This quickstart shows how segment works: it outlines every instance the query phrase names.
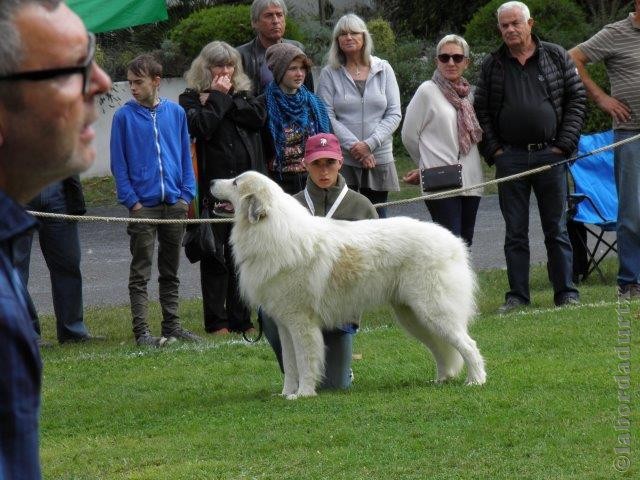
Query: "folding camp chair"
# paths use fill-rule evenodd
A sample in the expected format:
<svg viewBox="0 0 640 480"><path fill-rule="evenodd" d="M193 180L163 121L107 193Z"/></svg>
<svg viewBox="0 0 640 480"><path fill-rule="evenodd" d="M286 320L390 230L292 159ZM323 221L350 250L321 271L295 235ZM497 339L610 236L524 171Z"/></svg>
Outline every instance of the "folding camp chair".
<svg viewBox="0 0 640 480"><path fill-rule="evenodd" d="M614 175L613 150L608 150L603 152L578 159L568 168L573 179L574 193L569 194L569 221L575 224L583 224L586 234L574 236L573 242L577 238L578 244L574 243L576 250L584 249L587 256L586 264L582 272L582 280L586 279L595 269L604 282L604 277L599 266L603 259L611 252L617 253L617 241L605 238L605 233L615 231L616 227L618 203ZM614 142L613 130L599 133L580 136L577 154L581 155ZM595 244L589 249L588 242L589 235L595 238Z"/></svg>

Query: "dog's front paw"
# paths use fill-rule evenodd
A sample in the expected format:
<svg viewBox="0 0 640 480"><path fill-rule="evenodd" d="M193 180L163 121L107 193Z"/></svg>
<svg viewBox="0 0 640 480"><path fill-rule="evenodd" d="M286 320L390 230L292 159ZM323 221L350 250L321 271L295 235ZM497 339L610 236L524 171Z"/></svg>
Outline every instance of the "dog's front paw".
<svg viewBox="0 0 640 480"><path fill-rule="evenodd" d="M290 393L292 394L283 394L283 397L287 400L296 400L298 397L298 395L294 393Z"/></svg>
<svg viewBox="0 0 640 480"><path fill-rule="evenodd" d="M315 390L315 388L310 388L302 389L302 388L298 390L296 394L297 398L306 397L312 397L317 396L317 394Z"/></svg>
<svg viewBox="0 0 640 480"><path fill-rule="evenodd" d="M455 376L447 374L442 374L444 375L438 375L437 379L435 381L436 384L441 384L446 383L454 379L456 377Z"/></svg>
<svg viewBox="0 0 640 480"><path fill-rule="evenodd" d="M282 390L281 395L286 398L287 397L290 395L294 395L296 394L298 389L297 385L293 387L290 387L285 385Z"/></svg>
<svg viewBox="0 0 640 480"><path fill-rule="evenodd" d="M467 378L466 382L465 383L467 386L482 385L486 383L486 375L483 371L483 373L473 378Z"/></svg>

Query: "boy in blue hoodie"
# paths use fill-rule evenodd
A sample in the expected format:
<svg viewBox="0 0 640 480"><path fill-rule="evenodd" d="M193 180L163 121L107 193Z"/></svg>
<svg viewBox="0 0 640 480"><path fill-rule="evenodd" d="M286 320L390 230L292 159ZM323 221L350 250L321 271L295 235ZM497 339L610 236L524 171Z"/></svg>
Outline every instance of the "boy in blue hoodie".
<svg viewBox="0 0 640 480"><path fill-rule="evenodd" d="M195 192L195 180L190 154L190 142L184 109L177 104L158 96L162 67L152 56L144 54L133 59L128 66L127 76L133 98L116 112L113 119L110 144L111 170L115 179L118 201L128 209L131 218L168 219L184 219ZM127 227L132 257L129 280L129 288L134 336L138 345L161 346L176 339L191 341L200 341L198 336L182 328L178 314L179 296L179 284L178 271L184 224L165 224L131 223ZM150 276L156 236L158 241L159 298L162 311L162 331L160 337L153 336L149 331L147 286Z"/></svg>

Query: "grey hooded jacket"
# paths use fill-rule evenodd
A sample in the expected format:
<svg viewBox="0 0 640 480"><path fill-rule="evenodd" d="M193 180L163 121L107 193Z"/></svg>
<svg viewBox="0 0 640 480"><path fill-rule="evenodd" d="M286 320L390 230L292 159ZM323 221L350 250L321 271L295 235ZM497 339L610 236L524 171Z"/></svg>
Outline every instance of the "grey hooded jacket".
<svg viewBox="0 0 640 480"><path fill-rule="evenodd" d="M335 134L340 141L343 151L345 164L352 166L360 166L360 162L352 158L348 150L358 141L365 141L373 153L377 164L393 163L392 142L392 135L401 122L401 108L399 88L392 68L388 62L372 55L370 72L365 84L364 95L361 94L351 77L343 65L336 69L328 65L322 69L317 86L317 95L325 101Z"/></svg>

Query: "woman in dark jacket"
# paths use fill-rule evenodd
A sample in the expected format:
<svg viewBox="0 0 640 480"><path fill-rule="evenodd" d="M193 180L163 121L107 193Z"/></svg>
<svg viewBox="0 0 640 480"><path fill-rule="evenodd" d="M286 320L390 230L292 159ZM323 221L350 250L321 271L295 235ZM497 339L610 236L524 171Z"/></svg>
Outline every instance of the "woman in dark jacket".
<svg viewBox="0 0 640 480"><path fill-rule="evenodd" d="M204 47L185 75L188 89L178 98L186 112L190 134L195 140L200 198L200 209L208 209L213 215L226 216L232 213L232 206L225 202L214 202L209 193L209 182L215 178L232 178L247 170L266 172L262 151L260 131L265 122L266 114L263 105L252 96L250 79L243 73L240 57L236 50L225 42L214 41ZM200 264L205 330L210 333L225 334L231 331L246 332L251 330L250 311L240 299L229 239L231 223L222 223L212 226L217 242L224 244L224 265L214 259L202 260Z"/></svg>

